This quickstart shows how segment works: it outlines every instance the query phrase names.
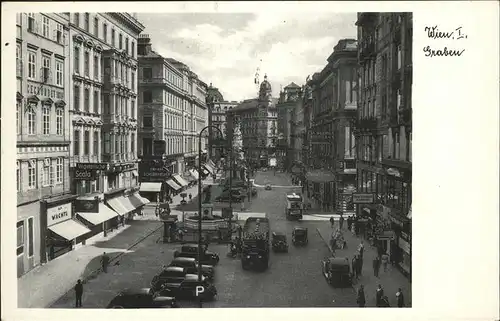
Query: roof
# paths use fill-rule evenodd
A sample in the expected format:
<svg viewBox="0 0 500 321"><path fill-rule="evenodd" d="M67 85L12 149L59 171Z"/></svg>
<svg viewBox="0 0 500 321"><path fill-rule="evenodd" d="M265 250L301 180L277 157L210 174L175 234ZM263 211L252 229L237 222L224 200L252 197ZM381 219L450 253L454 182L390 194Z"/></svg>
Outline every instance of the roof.
<svg viewBox="0 0 500 321"><path fill-rule="evenodd" d="M290 88L294 88L292 89L299 88L301 87L299 86L293 82L290 83L290 84L283 88L286 88L284 89Z"/></svg>

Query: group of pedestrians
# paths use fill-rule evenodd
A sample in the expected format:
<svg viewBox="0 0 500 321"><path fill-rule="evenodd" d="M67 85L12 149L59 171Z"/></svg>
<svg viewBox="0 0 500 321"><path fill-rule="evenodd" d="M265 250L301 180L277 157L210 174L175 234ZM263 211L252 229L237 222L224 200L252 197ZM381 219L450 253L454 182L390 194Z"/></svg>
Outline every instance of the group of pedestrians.
<svg viewBox="0 0 500 321"><path fill-rule="evenodd" d="M378 284L375 295L376 301L376 307L390 307L389 298L385 295L384 290L381 284ZM364 290L364 286L360 285L358 289L357 296L357 303L359 307L365 307L366 301ZM404 296L400 287L395 294L395 296L397 303L397 307L400 308L405 307Z"/></svg>

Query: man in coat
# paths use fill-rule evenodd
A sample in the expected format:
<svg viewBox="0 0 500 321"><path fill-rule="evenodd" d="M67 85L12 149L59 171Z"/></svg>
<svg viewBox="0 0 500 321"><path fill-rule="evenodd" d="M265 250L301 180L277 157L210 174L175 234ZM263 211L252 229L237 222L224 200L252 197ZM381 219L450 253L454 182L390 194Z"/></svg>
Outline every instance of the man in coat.
<svg viewBox="0 0 500 321"><path fill-rule="evenodd" d="M401 308L405 306L403 293L402 292L401 288L398 288L398 292L396 294L397 301L397 305L400 309Z"/></svg>
<svg viewBox="0 0 500 321"><path fill-rule="evenodd" d="M362 285L361 284L358 290L357 297L358 308L359 307L365 307L366 299L365 301L364 286Z"/></svg>
<svg viewBox="0 0 500 321"><path fill-rule="evenodd" d="M381 263L380 258L377 256L376 256L373 261L373 265L374 275L376 277L378 277Z"/></svg>
<svg viewBox="0 0 500 321"><path fill-rule="evenodd" d="M353 276L357 279L359 279L358 270L358 264L357 255L354 255L353 259L352 260L352 268Z"/></svg>
<svg viewBox="0 0 500 321"><path fill-rule="evenodd" d="M384 295L384 291L381 285L379 284L377 289L376 292L376 305L377 307L381 307L382 305L382 298Z"/></svg>
<svg viewBox="0 0 500 321"><path fill-rule="evenodd" d="M75 291L76 301L75 307L82 307L83 286L80 279L77 282L77 283L74 288Z"/></svg>
<svg viewBox="0 0 500 321"><path fill-rule="evenodd" d="M329 220L331 224L331 228L335 227L334 226L334 220L333 216L329 218L331 219Z"/></svg>

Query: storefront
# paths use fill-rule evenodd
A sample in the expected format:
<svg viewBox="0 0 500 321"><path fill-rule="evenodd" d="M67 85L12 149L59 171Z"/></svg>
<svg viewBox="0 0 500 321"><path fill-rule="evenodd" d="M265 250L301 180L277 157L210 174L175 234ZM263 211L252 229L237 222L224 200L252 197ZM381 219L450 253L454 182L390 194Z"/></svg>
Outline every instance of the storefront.
<svg viewBox="0 0 500 321"><path fill-rule="evenodd" d="M151 202L147 199L141 196L137 190L134 191L129 193L128 197L131 204L136 208L136 212L140 214L146 204L150 203Z"/></svg>
<svg viewBox="0 0 500 321"><path fill-rule="evenodd" d="M314 205L315 207L319 207L325 210L333 210L336 198L335 187L335 176L332 172L324 170L313 170L307 172L305 176L308 188L307 193L308 197L315 200Z"/></svg>
<svg viewBox="0 0 500 321"><path fill-rule="evenodd" d="M17 276L19 277L29 271L42 262L45 262L45 251L41 252L40 231L41 227L40 212L40 202L33 202L17 207L17 222L16 226L17 230L17 245L16 249L17 259Z"/></svg>
<svg viewBox="0 0 500 321"><path fill-rule="evenodd" d="M125 188L122 188L110 191L109 191L104 194L104 199L106 204L119 215L118 221L123 222L125 218L130 219L132 218L136 210L136 208L129 200L125 195Z"/></svg>
<svg viewBox="0 0 500 321"><path fill-rule="evenodd" d="M398 239L398 243L400 251L400 260L398 263L399 268L407 275L411 275L411 234L408 234L404 232L401 232Z"/></svg>
<svg viewBox="0 0 500 321"><path fill-rule="evenodd" d="M86 196L78 197L74 202L75 213L79 221L83 223L91 231L86 235L87 239L102 234L106 235L106 233L115 225L116 217L119 215L103 203L103 195L101 194L97 196Z"/></svg>
<svg viewBox="0 0 500 321"><path fill-rule="evenodd" d="M72 250L86 240L88 235L91 231L85 225L78 221L74 215L73 206L72 202L75 197L74 196L70 202L61 203L60 201L56 202L41 202L42 206L45 210L45 216L44 214L46 230L45 237L46 242L45 249L49 261L54 259Z"/></svg>
<svg viewBox="0 0 500 321"><path fill-rule="evenodd" d="M162 183L158 182L142 182L140 185L139 193L140 191L141 196L147 199L151 202L155 202L160 203L158 202L163 201L163 197L160 197L162 192Z"/></svg>

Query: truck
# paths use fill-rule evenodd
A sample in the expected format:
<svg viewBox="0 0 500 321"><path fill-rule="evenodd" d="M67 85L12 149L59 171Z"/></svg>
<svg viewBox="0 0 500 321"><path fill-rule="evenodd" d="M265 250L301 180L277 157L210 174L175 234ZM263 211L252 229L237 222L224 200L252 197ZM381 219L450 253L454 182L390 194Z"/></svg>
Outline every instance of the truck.
<svg viewBox="0 0 500 321"><path fill-rule="evenodd" d="M270 249L269 241L270 235L270 225L268 217L248 217L242 229L242 250L241 259L242 267L245 271L251 267L258 268L265 270L268 268Z"/></svg>

